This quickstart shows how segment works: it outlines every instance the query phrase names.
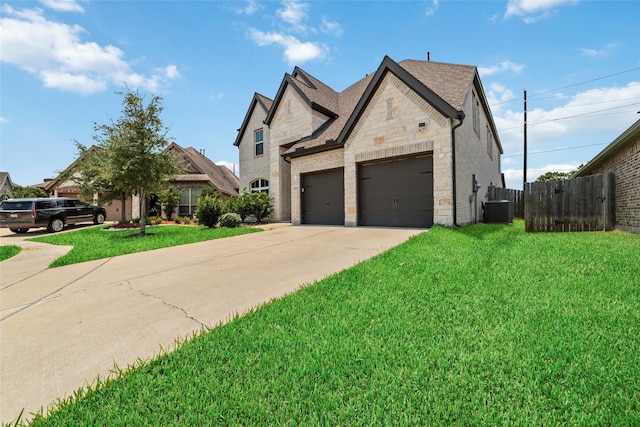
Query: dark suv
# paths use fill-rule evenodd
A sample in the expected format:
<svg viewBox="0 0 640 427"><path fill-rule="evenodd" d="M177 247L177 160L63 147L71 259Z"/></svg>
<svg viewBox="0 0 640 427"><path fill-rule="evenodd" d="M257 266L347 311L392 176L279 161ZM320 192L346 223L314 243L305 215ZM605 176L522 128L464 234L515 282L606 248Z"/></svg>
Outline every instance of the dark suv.
<svg viewBox="0 0 640 427"><path fill-rule="evenodd" d="M47 227L48 232L57 232L62 231L65 225L87 222L92 222L96 224L103 224L106 218L106 212L103 207L89 204L74 198L60 197L62 198L33 198L11 199L3 201L0 206L0 228L7 228L16 233L25 233L31 228Z"/></svg>

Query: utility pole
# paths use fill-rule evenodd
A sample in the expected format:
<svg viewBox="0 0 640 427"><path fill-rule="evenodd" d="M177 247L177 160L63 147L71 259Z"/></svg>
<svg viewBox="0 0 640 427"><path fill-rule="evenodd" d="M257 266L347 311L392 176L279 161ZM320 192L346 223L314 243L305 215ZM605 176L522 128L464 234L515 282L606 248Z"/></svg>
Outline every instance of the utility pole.
<svg viewBox="0 0 640 427"><path fill-rule="evenodd" d="M527 93L525 88L524 93L524 154L523 177L523 191L526 190L527 176Z"/></svg>

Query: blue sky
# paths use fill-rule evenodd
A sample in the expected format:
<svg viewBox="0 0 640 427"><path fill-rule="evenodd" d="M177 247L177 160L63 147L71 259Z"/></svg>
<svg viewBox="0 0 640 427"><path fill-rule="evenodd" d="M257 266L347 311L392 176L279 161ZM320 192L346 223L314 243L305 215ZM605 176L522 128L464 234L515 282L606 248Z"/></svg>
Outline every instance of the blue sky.
<svg viewBox="0 0 640 427"><path fill-rule="evenodd" d="M431 60L477 66L495 118L503 148L502 168L510 188L522 187L523 141L522 120L524 88L528 94L528 177L530 181L547 170L568 171L589 160L640 117L640 1L526 0L490 1L233 1L117 1L45 0L0 2L1 45L0 170L9 172L15 184L31 185L55 176L77 157L73 139L91 146L94 122L105 124L121 115L121 98L115 94L125 84L143 94L162 96L165 109L162 118L178 145L202 149L214 162L237 167L238 155L233 143L254 92L274 98L283 76L297 65L339 92L375 70L386 54L395 60L424 59L431 51Z"/></svg>

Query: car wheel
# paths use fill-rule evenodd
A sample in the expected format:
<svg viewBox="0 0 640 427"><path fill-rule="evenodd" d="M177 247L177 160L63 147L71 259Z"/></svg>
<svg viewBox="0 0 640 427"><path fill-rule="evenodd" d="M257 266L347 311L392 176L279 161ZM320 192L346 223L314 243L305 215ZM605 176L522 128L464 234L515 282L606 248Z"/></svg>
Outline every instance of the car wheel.
<svg viewBox="0 0 640 427"><path fill-rule="evenodd" d="M19 233L21 234L26 233L28 232L28 228L21 228L17 229L13 228L10 228L10 232L11 231L15 233Z"/></svg>
<svg viewBox="0 0 640 427"><path fill-rule="evenodd" d="M64 227L64 223L62 219L58 217L52 218L47 228L48 232L58 232L62 231Z"/></svg>
<svg viewBox="0 0 640 427"><path fill-rule="evenodd" d="M105 217L104 213L100 212L99 212L94 216L93 223L97 225L99 224L103 224L105 221Z"/></svg>

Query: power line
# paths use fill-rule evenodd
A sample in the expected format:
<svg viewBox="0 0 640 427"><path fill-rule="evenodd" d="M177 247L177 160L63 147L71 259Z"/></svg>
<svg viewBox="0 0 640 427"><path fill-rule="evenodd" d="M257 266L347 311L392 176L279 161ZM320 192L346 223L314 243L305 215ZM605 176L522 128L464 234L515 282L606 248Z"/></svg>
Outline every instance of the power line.
<svg viewBox="0 0 640 427"><path fill-rule="evenodd" d="M528 155L539 154L561 151L571 150L580 148L584 148L596 146L606 145L609 143L599 143L597 144L583 145L581 146L567 147L549 150L548 150L533 152L528 153ZM503 158L508 157L524 156L524 152L519 154L508 155L504 155L500 156Z"/></svg>
<svg viewBox="0 0 640 427"><path fill-rule="evenodd" d="M593 82L635 71L640 70L640 67L630 69L619 72L596 78L557 88L549 90L538 92L531 95L530 97L534 97L564 89L581 85ZM509 100L489 105L491 107L504 104L521 100L523 100L523 97L519 97Z"/></svg>
<svg viewBox="0 0 640 427"><path fill-rule="evenodd" d="M613 107L605 109L598 110L577 114L563 117L535 122L528 122L527 125L529 127L557 121L565 120L574 118L579 117L593 115L593 116L611 114L604 112L632 106L639 105L640 103L633 103L625 105ZM521 127L521 125L519 125L506 128L498 129L499 132L514 129ZM627 111L632 112L635 108L632 110ZM621 113L620 111L615 113Z"/></svg>

